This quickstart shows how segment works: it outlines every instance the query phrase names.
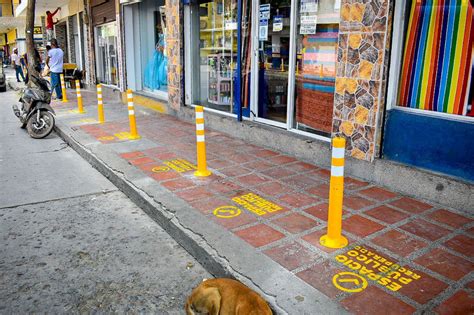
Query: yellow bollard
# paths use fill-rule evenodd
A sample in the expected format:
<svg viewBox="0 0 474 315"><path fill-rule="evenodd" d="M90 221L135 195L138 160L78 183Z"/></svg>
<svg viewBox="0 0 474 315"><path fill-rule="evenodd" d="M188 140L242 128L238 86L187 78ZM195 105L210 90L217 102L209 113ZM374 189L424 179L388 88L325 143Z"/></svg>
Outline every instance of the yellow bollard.
<svg viewBox="0 0 474 315"><path fill-rule="evenodd" d="M207 169L206 154L205 138L204 123L204 111L202 106L195 106L196 126L196 136L197 158L197 170L193 175L200 177L205 177L211 175L211 172Z"/></svg>
<svg viewBox="0 0 474 315"><path fill-rule="evenodd" d="M341 235L342 225L342 217L343 195L344 178L343 174L344 170L344 162L345 138L333 138L333 141L330 186L329 196L328 225L327 234L322 236L320 239L320 244L329 248L342 248L348 245L348 239Z"/></svg>
<svg viewBox="0 0 474 315"><path fill-rule="evenodd" d="M81 94L80 81L78 80L76 80L76 92L77 96L78 112L82 114L83 113L85 113L83 106L82 98Z"/></svg>
<svg viewBox="0 0 474 315"><path fill-rule="evenodd" d="M68 102L67 96L65 83L64 78L64 76L61 72L60 77L60 78L62 93L62 102Z"/></svg>
<svg viewBox="0 0 474 315"><path fill-rule="evenodd" d="M130 126L130 139L139 139L140 137L138 134L136 124L134 109L133 96L132 92L129 88L127 92L128 109Z"/></svg>
<svg viewBox="0 0 474 315"><path fill-rule="evenodd" d="M103 123L105 122L104 113L103 102L102 95L102 91L101 84L97 84L97 90L98 108L98 119L99 123Z"/></svg>

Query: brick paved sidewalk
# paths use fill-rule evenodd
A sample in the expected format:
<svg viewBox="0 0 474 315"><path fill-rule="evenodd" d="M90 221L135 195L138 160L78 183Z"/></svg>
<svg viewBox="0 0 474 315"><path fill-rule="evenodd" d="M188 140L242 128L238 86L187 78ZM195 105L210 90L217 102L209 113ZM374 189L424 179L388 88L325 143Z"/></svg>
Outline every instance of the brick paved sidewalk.
<svg viewBox="0 0 474 315"><path fill-rule="evenodd" d="M253 145L217 132L207 131L206 136L209 167L213 175L207 178L199 179L193 176L195 161L195 126L167 115L146 111L146 115L137 115L137 123L140 135L156 145L149 149L117 154L194 208L196 212L220 225L236 238L244 240L258 252L264 253L289 271L332 299L337 301L352 314L408 314L425 311L443 314L463 314L474 313L474 222L471 209L446 209L431 203L407 197L349 176L345 176L345 191L343 221L343 230L349 241L349 246L339 250L330 250L319 245L319 237L325 233L327 225L329 170L312 165L275 151ZM129 130L125 106L115 105L107 107L114 119L100 126L86 119L75 121L80 129L105 145L120 142L127 142L122 133ZM61 115L67 115L74 106L74 96L68 104L55 104ZM85 93L85 105L95 111L95 104L92 93Z"/></svg>

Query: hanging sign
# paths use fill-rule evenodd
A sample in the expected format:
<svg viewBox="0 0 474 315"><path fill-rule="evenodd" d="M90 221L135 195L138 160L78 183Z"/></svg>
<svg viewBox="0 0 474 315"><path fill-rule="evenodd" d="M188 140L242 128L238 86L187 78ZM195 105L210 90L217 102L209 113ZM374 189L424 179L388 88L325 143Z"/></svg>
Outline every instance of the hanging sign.
<svg viewBox="0 0 474 315"><path fill-rule="evenodd" d="M301 16L300 21L300 35L316 34L317 16L315 15L309 15L305 16Z"/></svg>
<svg viewBox="0 0 474 315"><path fill-rule="evenodd" d="M301 0L300 11L300 13L310 13L317 12L318 10L318 1L316 0Z"/></svg>
<svg viewBox="0 0 474 315"><path fill-rule="evenodd" d="M270 4L261 4L259 8L259 19L262 20L269 20L270 18Z"/></svg>
<svg viewBox="0 0 474 315"><path fill-rule="evenodd" d="M283 30L283 16L274 16L273 21L273 32L279 32Z"/></svg>

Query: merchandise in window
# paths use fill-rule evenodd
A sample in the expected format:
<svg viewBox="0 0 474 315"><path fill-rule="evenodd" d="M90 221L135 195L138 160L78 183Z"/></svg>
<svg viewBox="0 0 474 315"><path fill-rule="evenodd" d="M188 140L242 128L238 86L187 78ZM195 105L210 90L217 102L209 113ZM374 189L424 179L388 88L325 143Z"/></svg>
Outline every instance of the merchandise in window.
<svg viewBox="0 0 474 315"><path fill-rule="evenodd" d="M473 38L474 26L472 1L458 0L446 2L427 0L419 0L408 3L407 13L409 17L406 30L403 62L401 72L398 106L450 114L468 116L474 116L472 79L473 65Z"/></svg>

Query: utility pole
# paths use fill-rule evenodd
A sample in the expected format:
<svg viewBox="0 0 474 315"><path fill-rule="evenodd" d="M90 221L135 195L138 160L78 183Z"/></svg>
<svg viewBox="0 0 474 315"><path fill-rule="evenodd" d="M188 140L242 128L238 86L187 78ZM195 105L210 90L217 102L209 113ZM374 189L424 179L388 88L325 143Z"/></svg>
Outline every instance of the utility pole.
<svg viewBox="0 0 474 315"><path fill-rule="evenodd" d="M26 24L25 33L27 53L28 69L30 79L32 75L39 75L35 68L39 62L35 53L34 37L34 33L35 13L36 0L28 0L26 16ZM29 80L28 85L31 85L31 80Z"/></svg>

